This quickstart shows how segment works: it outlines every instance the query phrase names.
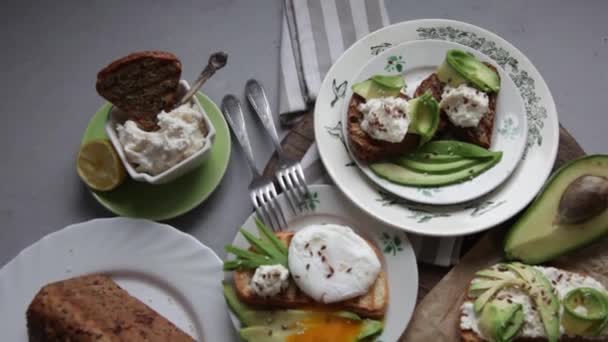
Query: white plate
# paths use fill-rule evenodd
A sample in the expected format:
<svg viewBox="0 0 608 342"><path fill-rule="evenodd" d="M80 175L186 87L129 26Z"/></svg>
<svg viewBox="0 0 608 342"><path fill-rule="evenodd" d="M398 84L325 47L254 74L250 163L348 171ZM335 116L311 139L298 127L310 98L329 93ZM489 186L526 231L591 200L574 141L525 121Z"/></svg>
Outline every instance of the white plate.
<svg viewBox="0 0 608 342"><path fill-rule="evenodd" d="M416 234L439 236L459 236L478 232L499 224L512 217L529 203L540 189L551 171L557 152L559 137L559 124L554 102L548 87L536 69L522 53L502 38L481 28L461 22L439 19L428 19L404 22L389 26L364 37L347 50L329 71L322 85L315 106L315 137L321 158L330 176L347 197L361 209L385 223ZM346 150L341 127L342 106L354 72L361 69L371 58L388 48L405 42L426 39L436 39L452 41L472 48L489 57L495 65L501 66L517 86L526 108L528 133L524 157L511 177L493 192L468 203L446 206L435 206L416 204L400 198L380 189L357 168ZM508 134L513 128L513 122L504 121L496 124L498 130ZM430 197L438 195L442 190L438 188L420 189L421 194Z"/></svg>
<svg viewBox="0 0 608 342"><path fill-rule="evenodd" d="M378 176L364 163L358 160L349 149L351 155L359 167L376 185L397 196L420 203L440 205L454 204L469 201L486 194L499 186L511 175L521 159L525 146L527 134L527 124L524 104L516 85L502 68L497 67L501 80L501 88L498 94L495 121L497 123L510 121L513 129L508 132L502 131L495 125L493 132L491 150L504 152L501 161L493 167L470 181L446 186L438 187L434 196L427 196L417 187L407 186L396 184ZM438 40L425 40L408 42L389 49L370 60L349 84L353 84L364 81L376 74L391 75L402 75L407 85L407 94L412 98L416 89L422 81L435 71L438 65L442 63L448 50L453 49L460 49L471 53L484 62L491 62L491 59L475 50L459 44ZM349 100L353 96L352 88L348 87L342 107L342 123L347 122ZM347 137L347 124L342 124L343 135ZM404 66L397 69L395 61Z"/></svg>
<svg viewBox="0 0 608 342"><path fill-rule="evenodd" d="M222 262L213 251L192 237L169 226L145 220L122 218L94 220L69 226L45 237L24 250L0 270L0 329L3 341L27 341L25 312L32 299L41 287L47 283L90 273L103 273L112 277L120 286L167 318L198 341L227 341L231 335L229 317L226 311L221 285L223 277Z"/></svg>
<svg viewBox="0 0 608 342"><path fill-rule="evenodd" d="M414 252L407 238L405 233L382 225L372 218L363 213L346 200L337 188L329 185L310 185L311 196L307 199L307 205L314 210L308 216L294 217L283 194L279 198L279 202L285 213L290 230L296 231L311 224L336 223L350 226L363 236L374 242L383 251L389 289L389 304L384 323L384 331L376 340L381 341L396 341L403 334L412 315L416 302L418 286L418 272ZM258 235L255 223L255 215L252 214L244 224L243 228ZM240 233L234 238L233 245L245 248L250 247ZM231 312L231 318L236 329L240 329L240 322ZM231 280L231 273L226 273L226 279Z"/></svg>

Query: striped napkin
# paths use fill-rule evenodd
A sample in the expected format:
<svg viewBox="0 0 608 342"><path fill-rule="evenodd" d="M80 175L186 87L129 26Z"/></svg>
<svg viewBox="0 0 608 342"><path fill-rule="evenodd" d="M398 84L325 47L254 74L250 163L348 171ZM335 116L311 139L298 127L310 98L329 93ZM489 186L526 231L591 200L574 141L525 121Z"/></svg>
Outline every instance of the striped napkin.
<svg viewBox="0 0 608 342"><path fill-rule="evenodd" d="M325 75L335 60L353 43L367 34L389 24L389 21L384 0L285 0L285 9L283 19L281 46L280 114L304 111L313 105ZM412 244L419 261L441 266L449 266L458 262L463 238L444 238L424 237L412 234L407 235ZM332 183L322 165L317 149L314 144L305 155L302 162L309 183Z"/></svg>

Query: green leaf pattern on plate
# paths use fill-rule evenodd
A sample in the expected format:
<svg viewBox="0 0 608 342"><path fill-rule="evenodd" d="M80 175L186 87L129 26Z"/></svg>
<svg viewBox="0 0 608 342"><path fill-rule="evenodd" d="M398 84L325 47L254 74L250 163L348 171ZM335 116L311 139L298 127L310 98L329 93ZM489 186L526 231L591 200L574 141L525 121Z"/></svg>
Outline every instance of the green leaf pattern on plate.
<svg viewBox="0 0 608 342"><path fill-rule="evenodd" d="M473 209L470 214L471 217L477 217L482 215L506 203L506 200L496 202L494 201L484 201L477 203L475 203L465 206L464 209Z"/></svg>
<svg viewBox="0 0 608 342"><path fill-rule="evenodd" d="M370 47L371 55L375 56L379 54L389 48L392 47L392 43L386 42L376 45Z"/></svg>
<svg viewBox="0 0 608 342"><path fill-rule="evenodd" d="M540 146L543 144L541 130L544 126L544 122L548 115L547 109L540 104L540 98L536 93L535 83L533 78L529 75L527 71L519 68L519 61L515 58L511 56L509 52L491 40L481 37L474 33L454 28L450 26L444 27L419 27L417 30L418 34L421 39L436 39L452 41L472 48L477 50L491 58L507 72L519 90L523 99L527 114L528 124L528 137L526 149L536 146Z"/></svg>
<svg viewBox="0 0 608 342"><path fill-rule="evenodd" d="M405 66L405 61L404 61L402 56L400 55L396 55L398 56L389 56L387 59L387 63L384 69L385 71L389 72L398 71L396 72L401 72L404 70Z"/></svg>
<svg viewBox="0 0 608 342"><path fill-rule="evenodd" d="M510 140L512 140L516 138L519 134L518 133L518 127L514 125L514 121L512 117L507 117L500 123L498 128L497 130L499 134Z"/></svg>
<svg viewBox="0 0 608 342"><path fill-rule="evenodd" d="M392 236L386 232L381 233L381 239L383 246L383 253L391 255L396 255L397 252L403 251L402 242L401 238L396 234Z"/></svg>
<svg viewBox="0 0 608 342"><path fill-rule="evenodd" d="M304 201L302 202L298 205L300 210L307 208L310 210L315 211L320 202L317 192L310 192L305 194Z"/></svg>
<svg viewBox="0 0 608 342"><path fill-rule="evenodd" d="M332 86L332 90L334 94L334 98L331 102L331 107L333 107L340 98L344 98L347 89L348 81L344 81L338 85L336 79L333 79Z"/></svg>
<svg viewBox="0 0 608 342"><path fill-rule="evenodd" d="M423 196L428 197L433 197L433 195L441 192L441 189L439 188L426 188L420 187L416 189L418 190L416 191L420 192Z"/></svg>

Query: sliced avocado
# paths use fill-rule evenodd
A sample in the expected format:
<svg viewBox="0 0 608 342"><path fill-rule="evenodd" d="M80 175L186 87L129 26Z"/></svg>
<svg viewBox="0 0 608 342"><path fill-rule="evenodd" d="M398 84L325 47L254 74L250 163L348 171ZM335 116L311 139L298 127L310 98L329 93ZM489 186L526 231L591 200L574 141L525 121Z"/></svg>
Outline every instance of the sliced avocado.
<svg viewBox="0 0 608 342"><path fill-rule="evenodd" d="M445 83L453 87L458 87L459 85L468 83L468 79L464 77L455 69L448 63L446 58L443 62L437 69L435 73L441 82Z"/></svg>
<svg viewBox="0 0 608 342"><path fill-rule="evenodd" d="M239 300L232 284L224 283L223 288L225 298L230 308L240 321L243 326L254 326L261 325L273 328L277 328L285 326L289 327L306 318L310 317L311 313L310 311L302 310L255 310L246 305Z"/></svg>
<svg viewBox="0 0 608 342"><path fill-rule="evenodd" d="M338 311L334 313L335 316L347 319L354 321L360 321L362 320L361 317L356 314L352 312L346 311Z"/></svg>
<svg viewBox="0 0 608 342"><path fill-rule="evenodd" d="M429 92L428 92L420 96L409 101L409 112L410 124L408 128L410 132L421 136L420 145L424 144L433 138L437 130L439 124L440 114L439 104Z"/></svg>
<svg viewBox="0 0 608 342"><path fill-rule="evenodd" d="M590 155L568 163L558 170L548 181L541 193L509 231L506 237L504 248L507 258L519 260L529 264L537 264L550 260L570 251L579 248L600 238L608 233L608 209L583 222L574 224L558 223L557 220L561 198L566 190L571 184L582 176L588 175L608 178L608 155Z"/></svg>
<svg viewBox="0 0 608 342"><path fill-rule="evenodd" d="M442 174L451 173L465 169L479 163L479 160L475 159L462 158L462 159L453 162L441 163L431 163L423 162L405 157L400 157L395 159L394 163L419 172L425 172L431 174Z"/></svg>
<svg viewBox="0 0 608 342"><path fill-rule="evenodd" d="M484 308L481 313L479 321L479 327L484 336L489 337L491 341L506 342L511 341L522 327L524 321L523 308L521 304L514 303L510 303L500 300L495 300L489 303Z"/></svg>
<svg viewBox="0 0 608 342"><path fill-rule="evenodd" d="M503 280L512 279L516 278L510 273L508 272L503 272L488 268L483 270L478 271L475 275L480 277L484 277L494 279L499 279Z"/></svg>
<svg viewBox="0 0 608 342"><path fill-rule="evenodd" d="M375 163L370 165L371 170L379 176L392 182L404 185L412 185L422 187L440 186L463 182L469 180L478 175L486 171L500 161L502 153L498 152L494 157L480 162L468 168L447 174L431 174L420 172L392 163Z"/></svg>
<svg viewBox="0 0 608 342"><path fill-rule="evenodd" d="M367 319L363 321L359 335L358 335L356 340L361 341L370 337L378 334L382 332L384 326L382 322L375 320Z"/></svg>
<svg viewBox="0 0 608 342"><path fill-rule="evenodd" d="M440 66L436 72L439 79L443 82L454 84L462 84L463 78L472 83L478 89L485 92L497 92L500 88L500 79L497 73L479 60L473 54L457 49L452 49L447 52L444 63Z"/></svg>
<svg viewBox="0 0 608 342"><path fill-rule="evenodd" d="M399 75L373 75L370 79L377 84L386 88L396 90L400 90L406 86L404 79Z"/></svg>
<svg viewBox="0 0 608 342"><path fill-rule="evenodd" d="M517 286L522 285L522 281L518 279L510 279L508 280L502 280L498 282L480 295L475 301L473 306L476 313L480 313L484 307L494 296L498 291L505 287L512 286Z"/></svg>
<svg viewBox="0 0 608 342"><path fill-rule="evenodd" d="M419 153L432 153L446 155L455 155L466 158L493 158L498 153L473 144L452 140L435 140L419 148Z"/></svg>
<svg viewBox="0 0 608 342"><path fill-rule="evenodd" d="M605 294L593 288L582 287L574 289L567 293L563 300L564 311L562 317L562 325L567 332L574 335L589 336L593 336L608 316L608 302Z"/></svg>
<svg viewBox="0 0 608 342"><path fill-rule="evenodd" d="M452 155L446 154L440 154L436 153L424 152L417 151L409 154L406 157L409 159L421 162L430 163L435 163L439 164L443 163L447 163L461 160L463 157L457 155L451 154Z"/></svg>
<svg viewBox="0 0 608 342"><path fill-rule="evenodd" d="M395 97L400 95L400 89L396 89L388 88L370 79L365 81L354 84L352 87L353 92L357 94L367 100L375 98L388 97Z"/></svg>
<svg viewBox="0 0 608 342"><path fill-rule="evenodd" d="M223 283L223 290L226 301L232 311L237 317L241 323L246 326L251 325L258 324L261 322L263 322L266 317L260 317L271 315L269 310L267 315L263 311L254 310L250 308L241 302L238 298L234 289L233 285L227 283Z"/></svg>
<svg viewBox="0 0 608 342"><path fill-rule="evenodd" d="M537 307L540 314L547 337L550 342L557 342L560 336L560 303L558 298L555 294L551 284L541 272L530 266L517 262L513 262L505 265L522 278L528 284L524 288Z"/></svg>
<svg viewBox="0 0 608 342"><path fill-rule="evenodd" d="M472 298L476 298L483 294L485 291L490 289L500 284L502 284L503 280L480 279L474 282L473 282L469 288L468 295Z"/></svg>
<svg viewBox="0 0 608 342"><path fill-rule="evenodd" d="M244 341L251 342L284 342L288 340L288 337L295 334L297 330L291 329L274 328L266 326L248 326L250 327L241 328L239 332L240 336Z"/></svg>

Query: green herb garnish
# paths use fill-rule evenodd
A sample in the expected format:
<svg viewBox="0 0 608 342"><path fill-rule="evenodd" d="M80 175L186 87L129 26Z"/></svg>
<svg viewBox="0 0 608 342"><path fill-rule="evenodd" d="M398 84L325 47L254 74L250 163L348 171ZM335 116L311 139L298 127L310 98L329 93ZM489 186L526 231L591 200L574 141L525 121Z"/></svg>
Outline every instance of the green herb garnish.
<svg viewBox="0 0 608 342"><path fill-rule="evenodd" d="M278 239L274 233L263 224L260 220L256 219L256 223L260 237L257 237L251 233L241 228L240 232L251 245L254 249L250 250L244 249L228 244L225 248L226 252L236 255L236 259L225 261L223 269L226 271L230 271L238 269L254 269L262 265L271 265L280 264L287 268L288 266L287 262L288 248L282 241Z"/></svg>

